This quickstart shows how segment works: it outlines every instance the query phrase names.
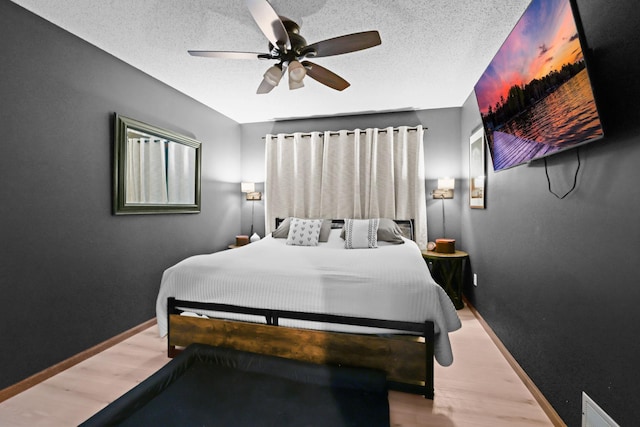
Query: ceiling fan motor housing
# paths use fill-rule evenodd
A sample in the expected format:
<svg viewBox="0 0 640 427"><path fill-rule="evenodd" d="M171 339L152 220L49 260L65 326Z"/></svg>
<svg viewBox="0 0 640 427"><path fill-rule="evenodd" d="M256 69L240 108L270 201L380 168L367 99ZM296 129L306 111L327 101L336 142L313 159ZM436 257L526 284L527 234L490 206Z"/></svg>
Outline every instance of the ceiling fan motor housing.
<svg viewBox="0 0 640 427"><path fill-rule="evenodd" d="M300 28L297 23L285 17L280 17L289 37L292 50L286 51L281 47L269 43L269 52L271 52L272 58L280 60L285 65L295 60L300 60L306 57L311 57L315 56L315 50L311 49L307 49L307 40L299 34Z"/></svg>

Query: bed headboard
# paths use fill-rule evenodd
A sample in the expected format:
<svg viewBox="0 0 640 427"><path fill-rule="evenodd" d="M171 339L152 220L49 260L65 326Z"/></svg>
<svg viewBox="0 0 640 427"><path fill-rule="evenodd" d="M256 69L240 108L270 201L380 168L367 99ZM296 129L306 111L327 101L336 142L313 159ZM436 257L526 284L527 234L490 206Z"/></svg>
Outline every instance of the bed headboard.
<svg viewBox="0 0 640 427"><path fill-rule="evenodd" d="M413 219L405 220L393 219L399 227L404 237L411 240L415 240L414 231ZM341 229L344 225L344 219L332 219L331 228L334 229ZM275 228L277 229L281 223L285 218L275 218Z"/></svg>

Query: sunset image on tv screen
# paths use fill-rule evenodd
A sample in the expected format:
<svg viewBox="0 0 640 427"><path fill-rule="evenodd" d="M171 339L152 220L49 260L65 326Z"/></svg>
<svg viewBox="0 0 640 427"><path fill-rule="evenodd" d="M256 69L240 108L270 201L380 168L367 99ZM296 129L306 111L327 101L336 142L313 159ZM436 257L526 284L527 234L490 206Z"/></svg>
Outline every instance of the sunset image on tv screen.
<svg viewBox="0 0 640 427"><path fill-rule="evenodd" d="M603 137L603 133L592 90L575 21L569 0L533 0L495 56L475 86L475 92L486 133L489 148L495 171L505 169Z"/></svg>

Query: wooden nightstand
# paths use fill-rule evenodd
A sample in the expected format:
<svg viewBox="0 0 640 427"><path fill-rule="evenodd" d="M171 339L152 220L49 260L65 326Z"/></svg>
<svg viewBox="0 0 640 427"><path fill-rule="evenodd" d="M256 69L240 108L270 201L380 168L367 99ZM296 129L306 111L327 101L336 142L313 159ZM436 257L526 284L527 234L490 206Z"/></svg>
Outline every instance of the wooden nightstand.
<svg viewBox="0 0 640 427"><path fill-rule="evenodd" d="M434 279L445 291L451 299L456 309L460 309L464 307L462 296L463 274L464 270L469 259L469 255L463 251L457 250L453 253L449 254L426 250L422 250L422 255L425 260Z"/></svg>

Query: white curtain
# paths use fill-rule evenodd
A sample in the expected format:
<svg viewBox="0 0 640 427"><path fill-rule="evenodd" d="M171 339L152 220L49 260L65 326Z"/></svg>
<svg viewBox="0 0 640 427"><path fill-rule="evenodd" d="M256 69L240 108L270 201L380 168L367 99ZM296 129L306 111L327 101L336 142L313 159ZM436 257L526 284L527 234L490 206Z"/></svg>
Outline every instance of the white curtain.
<svg viewBox="0 0 640 427"><path fill-rule="evenodd" d="M266 213L265 217L267 233L273 230L275 217L296 216L310 218L371 218L414 219L416 241L421 248L425 248L427 243L425 181L422 127L418 125L417 129L401 128L373 129L305 134L283 135L266 135Z"/></svg>
<svg viewBox="0 0 640 427"><path fill-rule="evenodd" d="M196 168L195 161L195 150L191 147L172 141L167 141L167 180L168 202L171 204L195 204L195 181L193 178L193 174Z"/></svg>
<svg viewBox="0 0 640 427"><path fill-rule="evenodd" d="M145 139L129 138L127 146L127 165L126 172L127 176L126 203L167 203L168 197L166 183L166 170L165 166L166 162L165 141L157 138Z"/></svg>
<svg viewBox="0 0 640 427"><path fill-rule="evenodd" d="M282 134L275 136L268 135L266 141L266 170L267 178L265 183L267 227L267 233L271 231L271 227L276 217L283 216L295 216L305 218L320 218L322 214L320 209L321 203L321 198L323 158L323 137L322 133L302 134L297 133L292 136L286 136Z"/></svg>

